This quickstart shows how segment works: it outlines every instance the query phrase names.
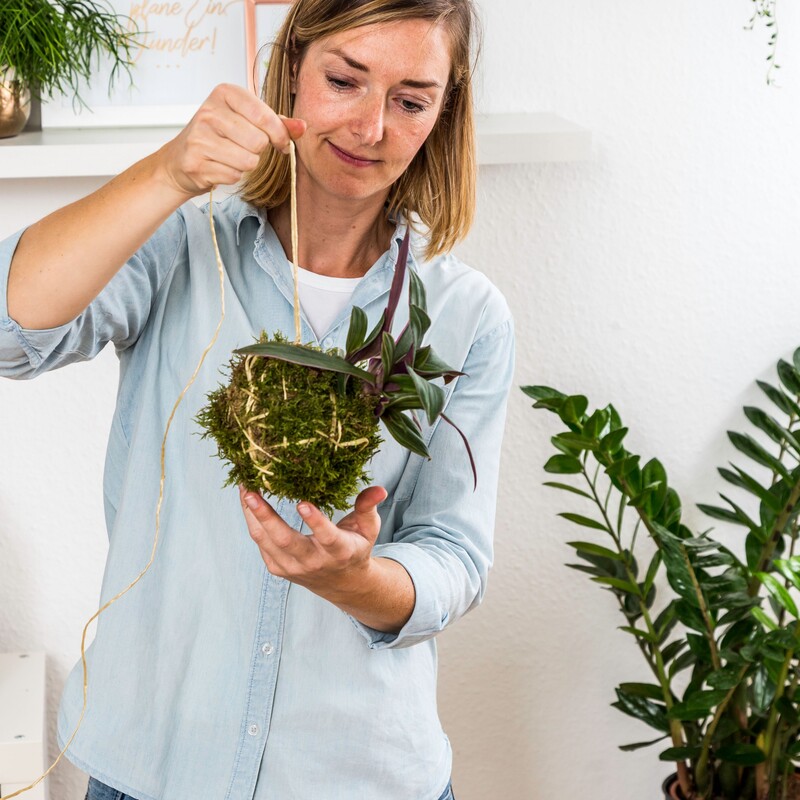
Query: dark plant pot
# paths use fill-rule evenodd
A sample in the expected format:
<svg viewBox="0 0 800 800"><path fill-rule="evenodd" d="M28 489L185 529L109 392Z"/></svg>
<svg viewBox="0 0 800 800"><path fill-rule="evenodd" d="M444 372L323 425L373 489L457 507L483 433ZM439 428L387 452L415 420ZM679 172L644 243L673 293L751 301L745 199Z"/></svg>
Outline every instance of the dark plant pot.
<svg viewBox="0 0 800 800"><path fill-rule="evenodd" d="M678 783L677 773L671 773L664 781L662 785L662 789L665 800L685 800Z"/></svg>
<svg viewBox="0 0 800 800"><path fill-rule="evenodd" d="M664 781L662 785L663 796L665 800L685 800L678 783L677 773L671 773ZM793 780L790 782L787 796L787 800L797 800L800 796L800 771L796 770L793 776Z"/></svg>

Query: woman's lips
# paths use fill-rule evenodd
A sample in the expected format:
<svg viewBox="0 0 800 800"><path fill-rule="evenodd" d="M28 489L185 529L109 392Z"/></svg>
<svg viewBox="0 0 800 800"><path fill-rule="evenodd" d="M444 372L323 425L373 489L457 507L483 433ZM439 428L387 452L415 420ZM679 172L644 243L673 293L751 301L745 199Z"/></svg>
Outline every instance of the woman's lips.
<svg viewBox="0 0 800 800"><path fill-rule="evenodd" d="M334 153L343 161L354 166L363 167L367 167L379 162L376 161L358 158L342 150L334 145L329 140L328 143L331 147Z"/></svg>

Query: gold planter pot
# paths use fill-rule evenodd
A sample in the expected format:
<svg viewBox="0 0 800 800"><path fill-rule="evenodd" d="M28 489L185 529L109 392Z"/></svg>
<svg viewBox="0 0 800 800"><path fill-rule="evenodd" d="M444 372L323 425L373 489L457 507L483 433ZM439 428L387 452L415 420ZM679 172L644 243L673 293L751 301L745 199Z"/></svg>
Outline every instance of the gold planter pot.
<svg viewBox="0 0 800 800"><path fill-rule="evenodd" d="M31 113L31 97L29 89L16 79L14 70L4 70L0 67L0 138L5 138L17 135L25 128Z"/></svg>

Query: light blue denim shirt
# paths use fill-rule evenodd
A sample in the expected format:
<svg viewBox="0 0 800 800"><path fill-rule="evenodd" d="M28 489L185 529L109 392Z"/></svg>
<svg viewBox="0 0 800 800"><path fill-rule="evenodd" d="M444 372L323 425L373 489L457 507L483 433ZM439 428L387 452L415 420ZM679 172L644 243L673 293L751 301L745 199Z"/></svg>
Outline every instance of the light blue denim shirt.
<svg viewBox="0 0 800 800"><path fill-rule="evenodd" d="M294 335L292 267L264 213L234 196L214 205L218 242L225 268L226 314L220 336L176 413L167 442L165 491L156 559L142 580L98 617L95 639L87 650L89 685L87 714L66 755L79 769L141 800L437 800L447 786L453 753L436 712L437 634L482 601L491 564L500 448L514 359L513 321L504 298L485 276L450 255L423 261L424 239L413 233L410 264L425 284L432 325L426 339L447 363L467 374L448 385L446 413L467 436L477 464L477 491L462 440L449 424L423 425L432 460L409 454L381 428L385 442L370 463L371 483L385 486L389 495L379 509L383 525L373 555L394 559L408 570L417 592L413 615L397 635L371 629L308 590L269 573L244 521L237 487L222 488L228 468L192 419L221 382L233 350L253 342L262 329ZM170 216L76 320L51 330L26 330L9 317L6 296L8 269L22 230L0 244L0 375L24 379L94 356L111 340L120 361L119 389L105 462L104 493L109 548L100 601L101 606L133 581L151 558L159 484L161 440L170 411L209 342L220 315L219 278L208 225L208 208L187 203ZM303 318L303 341L344 348L351 306L362 306L373 326L385 306L406 221L399 219L390 249L362 277L347 307L320 340ZM59 710L57 736L61 749L79 721L83 698L82 664L79 659L67 680ZM293 502L271 499L279 515L294 528L302 525ZM408 317L407 280L392 331L397 336Z"/></svg>

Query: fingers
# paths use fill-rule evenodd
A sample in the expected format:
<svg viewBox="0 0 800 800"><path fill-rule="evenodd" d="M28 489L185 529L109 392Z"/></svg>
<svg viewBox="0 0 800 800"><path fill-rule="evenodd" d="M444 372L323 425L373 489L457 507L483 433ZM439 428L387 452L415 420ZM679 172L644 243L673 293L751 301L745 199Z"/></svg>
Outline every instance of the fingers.
<svg viewBox="0 0 800 800"><path fill-rule="evenodd" d="M307 126L303 120L282 117L244 88L231 84L220 84L212 92L178 136L158 152L159 168L170 185L189 196L200 194L217 184L233 185L259 164L261 155L269 146L288 154L290 140L302 136Z"/></svg>
<svg viewBox="0 0 800 800"><path fill-rule="evenodd" d="M298 511L306 524L312 532L313 537L324 547L330 549L335 548L341 544L341 534L334 523L312 504L307 502L302 502L297 505Z"/></svg>
<svg viewBox="0 0 800 800"><path fill-rule="evenodd" d="M224 84L218 87L221 98L230 110L254 127L267 135L268 143L282 152L288 153L290 138L298 138L305 130L305 122L301 120L290 120L276 113L270 107L248 91L238 86ZM262 151L267 144L262 144Z"/></svg>

